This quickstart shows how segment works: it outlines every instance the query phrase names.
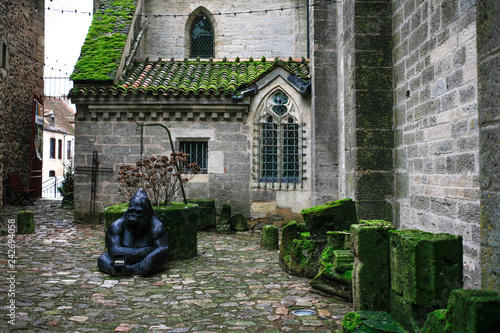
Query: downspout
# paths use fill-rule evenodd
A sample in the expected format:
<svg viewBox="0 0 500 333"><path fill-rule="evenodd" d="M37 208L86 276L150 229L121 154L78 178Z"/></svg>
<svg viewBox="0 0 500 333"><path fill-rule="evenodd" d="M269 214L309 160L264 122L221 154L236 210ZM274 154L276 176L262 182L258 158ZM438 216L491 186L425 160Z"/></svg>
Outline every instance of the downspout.
<svg viewBox="0 0 500 333"><path fill-rule="evenodd" d="M306 13L307 17L306 21L307 23L307 59L310 59L310 20L309 16L310 16L309 4L309 0L306 0Z"/></svg>

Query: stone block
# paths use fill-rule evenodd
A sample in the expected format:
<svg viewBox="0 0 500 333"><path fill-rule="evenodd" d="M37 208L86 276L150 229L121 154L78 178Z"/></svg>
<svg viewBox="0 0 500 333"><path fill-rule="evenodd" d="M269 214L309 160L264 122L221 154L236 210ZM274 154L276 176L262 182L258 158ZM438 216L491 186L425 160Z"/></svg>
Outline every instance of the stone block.
<svg viewBox="0 0 500 333"><path fill-rule="evenodd" d="M437 305L443 306L447 302L449 293L453 290L461 287L463 275L462 264L463 256L462 237L448 234L436 234L414 230L389 230L390 238L391 289L408 304L430 308Z"/></svg>
<svg viewBox="0 0 500 333"><path fill-rule="evenodd" d="M500 296L497 292L486 290L468 290L458 289L451 292L448 303L446 314L446 332L465 333L494 332L498 330L500 326Z"/></svg>
<svg viewBox="0 0 500 333"><path fill-rule="evenodd" d="M353 274L353 304L355 310L370 311L389 311L391 280L390 263L389 230L396 228L392 223L380 220L360 220L360 224L355 224L351 226L351 230L352 250L355 256Z"/></svg>
<svg viewBox="0 0 500 333"><path fill-rule="evenodd" d="M296 239L292 241L292 246L290 254L289 273L299 276L307 277L312 278L317 275L318 271L318 262L321 254L320 247L317 243L310 240L300 239Z"/></svg>
<svg viewBox="0 0 500 333"><path fill-rule="evenodd" d="M446 322L446 310L444 309L438 309L428 314L426 321L422 330L422 333L430 333L445 332Z"/></svg>
<svg viewBox="0 0 500 333"><path fill-rule="evenodd" d="M217 233L222 234L227 234L231 232L231 229L229 224L218 224L216 227L216 229Z"/></svg>
<svg viewBox="0 0 500 333"><path fill-rule="evenodd" d="M23 210L25 211L20 211L18 212L17 225L17 233L20 234L30 234L35 232L34 219L33 212L28 210Z"/></svg>
<svg viewBox="0 0 500 333"><path fill-rule="evenodd" d="M229 221L231 217L231 206L229 205L223 205L221 211L219 220L218 224L229 224Z"/></svg>
<svg viewBox="0 0 500 333"><path fill-rule="evenodd" d="M412 333L419 333L423 327L426 321L427 315L434 310L428 308L410 304L392 290L390 292L390 314L408 331Z"/></svg>
<svg viewBox="0 0 500 333"><path fill-rule="evenodd" d="M398 333L406 333L404 329L391 315L386 312L366 311L358 311L354 312L351 312L344 316L342 323L343 330L345 333L358 332L362 332L373 333L377 332Z"/></svg>
<svg viewBox="0 0 500 333"><path fill-rule="evenodd" d="M327 234L327 247L330 248L337 250L349 250L350 248L350 234L349 232L341 231L328 231Z"/></svg>
<svg viewBox="0 0 500 333"><path fill-rule="evenodd" d="M236 215L231 217L230 220L230 224L232 229L236 231L244 231L248 230L247 222L247 218L243 215L242 214L238 214Z"/></svg>
<svg viewBox="0 0 500 333"><path fill-rule="evenodd" d="M308 229L311 234L311 240L319 242L326 242L327 238L326 231L338 231L349 230L351 224L357 223L356 208L355 202L351 199L343 199L338 201L328 202L325 204L302 210L301 212Z"/></svg>
<svg viewBox="0 0 500 333"><path fill-rule="evenodd" d="M298 225L296 221L292 221L282 228L281 237L281 242L280 246L279 259L280 266L286 271L288 271L290 262L292 245L293 245L293 240L298 237L297 227Z"/></svg>
<svg viewBox="0 0 500 333"><path fill-rule="evenodd" d="M279 238L278 227L274 225L267 225L262 229L261 242L261 248L271 250L278 250L279 246Z"/></svg>
<svg viewBox="0 0 500 333"><path fill-rule="evenodd" d="M101 223L102 219L102 214L93 212L95 213L85 212L87 213L83 213L83 217L82 222L83 225L97 225Z"/></svg>
<svg viewBox="0 0 500 333"><path fill-rule="evenodd" d="M199 208L198 209L200 215L198 219L198 230L213 227L215 227L216 223L216 214L215 199L187 199L187 202L197 204Z"/></svg>

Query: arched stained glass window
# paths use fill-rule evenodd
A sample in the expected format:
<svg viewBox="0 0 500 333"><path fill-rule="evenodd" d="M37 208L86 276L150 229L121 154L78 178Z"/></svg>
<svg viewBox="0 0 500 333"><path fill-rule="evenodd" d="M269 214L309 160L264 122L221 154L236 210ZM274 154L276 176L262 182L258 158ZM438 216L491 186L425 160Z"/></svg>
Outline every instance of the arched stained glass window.
<svg viewBox="0 0 500 333"><path fill-rule="evenodd" d="M214 31L209 19L204 15L199 15L193 22L190 33L190 57L193 58L197 57L204 58L209 58L214 57Z"/></svg>
<svg viewBox="0 0 500 333"><path fill-rule="evenodd" d="M300 123L297 109L285 93L279 91L268 97L266 104L260 113L259 120L256 124L256 134L255 141L257 150L255 154L254 163L255 178L260 184L264 183L273 187L283 184L288 188L291 183L294 188L297 184L301 184L304 177L304 171L302 165L303 148L302 123Z"/></svg>

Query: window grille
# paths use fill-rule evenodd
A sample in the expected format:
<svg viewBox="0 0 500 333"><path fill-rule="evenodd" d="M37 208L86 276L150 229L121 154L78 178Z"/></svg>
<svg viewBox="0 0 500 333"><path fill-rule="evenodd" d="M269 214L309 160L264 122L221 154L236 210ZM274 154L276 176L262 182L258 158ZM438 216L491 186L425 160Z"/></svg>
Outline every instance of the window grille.
<svg viewBox="0 0 500 333"><path fill-rule="evenodd" d="M189 163L196 163L200 168L199 174L207 174L208 156L208 142L204 141L195 142L187 141L181 141L179 151L189 154Z"/></svg>
<svg viewBox="0 0 500 333"><path fill-rule="evenodd" d="M303 123L299 123L290 113L287 94L280 92L275 94L272 100L272 105L268 108L266 117L261 119L256 125L254 142L256 150L254 154L254 179L258 181L259 187L263 185L266 187L286 186L286 188L296 188L298 183L302 188L302 182L304 178L303 159L304 140L303 133Z"/></svg>
<svg viewBox="0 0 500 333"><path fill-rule="evenodd" d="M214 33L213 28L208 18L204 15L199 15L194 21L191 28L190 35L191 46L190 49L190 57L193 58L197 57L204 58L209 58L214 57Z"/></svg>

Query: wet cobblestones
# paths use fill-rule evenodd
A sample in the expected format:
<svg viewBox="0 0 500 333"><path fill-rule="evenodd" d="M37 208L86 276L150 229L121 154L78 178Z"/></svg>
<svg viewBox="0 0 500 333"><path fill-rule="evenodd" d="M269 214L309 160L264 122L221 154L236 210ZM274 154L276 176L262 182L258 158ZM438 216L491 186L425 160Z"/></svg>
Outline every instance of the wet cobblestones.
<svg viewBox="0 0 500 333"><path fill-rule="evenodd" d="M168 263L163 271L145 278L139 276L114 278L99 272L96 265L97 259L104 251L104 226L83 226L73 221L72 211L60 208L60 202L40 199L30 208L35 214L36 234L15 236L16 252L15 294L16 314L15 326L8 324L7 307L11 298L8 294L7 236L1 235L0 272L2 276L0 332L14 328L27 332L218 332L236 331L259 332L340 332L342 316L352 310L352 304L339 298L321 295L310 288L308 279L291 276L279 268L277 251L260 250L260 233L246 232L228 235L205 232L198 233L198 256L192 259ZM8 219L17 217L17 213L22 207L5 206L3 210L2 226L4 230ZM318 314L311 316L296 316L292 311L299 309L313 309Z"/></svg>

